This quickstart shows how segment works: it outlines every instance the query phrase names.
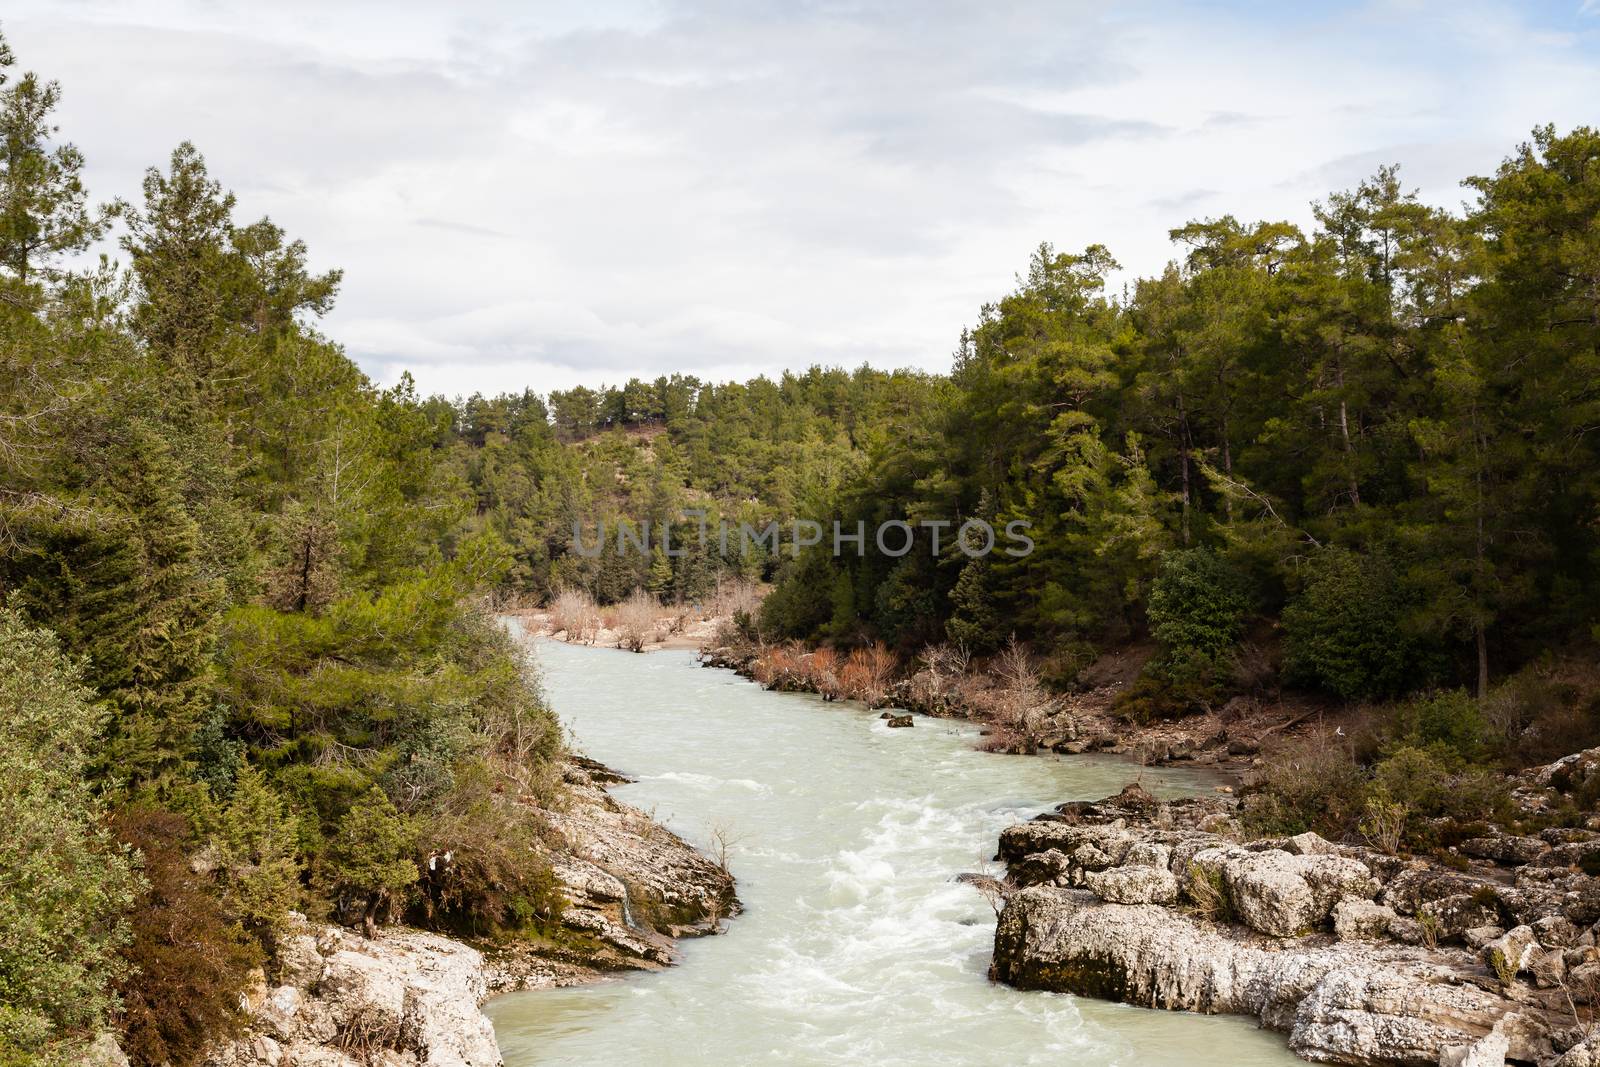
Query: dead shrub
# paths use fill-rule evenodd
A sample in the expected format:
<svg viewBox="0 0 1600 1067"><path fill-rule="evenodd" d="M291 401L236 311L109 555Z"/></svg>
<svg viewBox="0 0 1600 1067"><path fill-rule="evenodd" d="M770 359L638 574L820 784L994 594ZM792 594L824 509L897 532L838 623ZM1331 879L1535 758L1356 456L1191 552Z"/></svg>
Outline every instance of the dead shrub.
<svg viewBox="0 0 1600 1067"><path fill-rule="evenodd" d="M549 609L551 632L564 634L567 641L593 644L598 634L601 622L600 612L592 597L587 592L577 589L563 589L553 600Z"/></svg>
<svg viewBox="0 0 1600 1067"><path fill-rule="evenodd" d="M711 609L714 616L731 617L741 614L753 617L759 608L762 598L759 587L753 582L746 579L723 579L718 585L715 593L711 599Z"/></svg>
<svg viewBox="0 0 1600 1067"><path fill-rule="evenodd" d="M1062 699L1048 691L1043 683L1029 650L1014 637L997 657L992 672L996 685L989 704L996 727L1035 744L1042 733L1045 720L1058 713L1063 704Z"/></svg>
<svg viewBox="0 0 1600 1067"><path fill-rule="evenodd" d="M896 661L893 653L880 641L871 646L853 650L838 675L841 690L848 698L860 700L869 707L880 706L885 700Z"/></svg>
<svg viewBox="0 0 1600 1067"><path fill-rule="evenodd" d="M618 635L618 647L623 647L635 652L642 652L644 648L656 635L660 607L655 597L644 590L635 590L627 599L617 606L615 629Z"/></svg>
<svg viewBox="0 0 1600 1067"><path fill-rule="evenodd" d="M806 680L810 688L823 696L825 700L837 700L843 695L843 688L838 677L839 660L836 651L825 647L814 651L805 661Z"/></svg>
<svg viewBox="0 0 1600 1067"><path fill-rule="evenodd" d="M118 989L123 1005L121 1045L135 1063L185 1067L199 1062L208 1047L241 1031L244 1020L238 1008L249 970L260 962L261 954L224 912L216 892L205 876L195 873L183 848L191 835L190 821L182 816L157 808L135 807L118 813L113 823L118 839L139 850L148 887L131 913L131 941L121 951L130 968Z"/></svg>

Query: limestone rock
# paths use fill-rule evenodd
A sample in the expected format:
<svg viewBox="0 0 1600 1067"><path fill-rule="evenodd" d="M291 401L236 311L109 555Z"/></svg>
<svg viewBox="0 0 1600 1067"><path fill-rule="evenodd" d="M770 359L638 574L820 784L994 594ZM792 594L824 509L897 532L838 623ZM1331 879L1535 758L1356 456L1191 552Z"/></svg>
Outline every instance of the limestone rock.
<svg viewBox="0 0 1600 1067"><path fill-rule="evenodd" d="M1178 887L1176 879L1167 869L1147 866L1128 866L1110 870L1090 873L1085 878L1086 887L1105 901L1122 904L1172 904L1178 900Z"/></svg>
<svg viewBox="0 0 1600 1067"><path fill-rule="evenodd" d="M1538 946L1533 930L1527 926L1519 926L1485 945L1480 954L1486 966L1504 981L1525 970Z"/></svg>
<svg viewBox="0 0 1600 1067"><path fill-rule="evenodd" d="M1363 863L1329 854L1296 855L1275 848L1255 853L1238 847L1204 849L1192 856L1188 865L1221 882L1239 919L1253 930L1278 937L1299 937L1326 921L1337 901L1346 898L1369 899L1376 893L1378 886Z"/></svg>
<svg viewBox="0 0 1600 1067"><path fill-rule="evenodd" d="M1570 1049L1555 1063L1555 1067L1600 1067L1600 1036L1585 1039Z"/></svg>
<svg viewBox="0 0 1600 1067"><path fill-rule="evenodd" d="M1341 940L1375 940L1387 934L1396 917L1392 908L1369 901L1353 898L1345 898L1336 905L1333 912L1334 933Z"/></svg>
<svg viewBox="0 0 1600 1067"><path fill-rule="evenodd" d="M1343 942L1291 952L1276 950L1274 943L1235 937L1158 906L1103 903L1084 891L1039 886L1012 894L997 930L992 976L1020 988L1054 990L1173 1010L1249 1014L1271 1028L1289 1031L1291 1048L1308 1059L1345 1064L1434 1063L1445 1048L1477 1044L1515 1004L1461 979L1463 972L1434 961L1417 949ZM1521 1058L1536 1059L1543 1049L1512 1047ZM1534 1039L1517 1036L1525 1047Z"/></svg>
<svg viewBox="0 0 1600 1067"><path fill-rule="evenodd" d="M1527 864L1549 850L1548 844L1538 838L1509 835L1496 835L1469 839L1458 845L1458 850L1465 855L1495 861L1509 866Z"/></svg>
<svg viewBox="0 0 1600 1067"><path fill-rule="evenodd" d="M106 1032L101 1032L84 1052L84 1067L129 1067L129 1061L113 1034Z"/></svg>

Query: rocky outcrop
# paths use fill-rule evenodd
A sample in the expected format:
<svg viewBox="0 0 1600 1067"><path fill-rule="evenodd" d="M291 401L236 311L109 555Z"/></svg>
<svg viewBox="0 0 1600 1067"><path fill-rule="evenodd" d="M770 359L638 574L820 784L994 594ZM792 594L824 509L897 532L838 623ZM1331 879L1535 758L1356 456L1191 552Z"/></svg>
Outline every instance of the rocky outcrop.
<svg viewBox="0 0 1600 1067"><path fill-rule="evenodd" d="M992 976L1020 988L1070 992L1167 1010L1249 1014L1271 1028L1288 1031L1291 1048L1308 1059L1347 1064L1437 1064L1442 1049L1473 1046L1519 1006L1470 982L1460 970L1413 948L1339 942L1286 951L1269 939L1192 919L1165 907L1106 903L1087 890L1034 886L1014 894L1007 903L997 933ZM1517 1051L1532 1059L1542 1052L1537 1036Z"/></svg>
<svg viewBox="0 0 1600 1067"><path fill-rule="evenodd" d="M567 803L559 812L541 812L566 845L549 857L566 901L557 929L511 942L476 946L418 930L390 927L371 940L339 927L314 925L297 916L278 944L272 966L247 996L248 1033L208 1056L205 1067L497 1067L501 1063L492 1028L479 1007L489 996L512 989L578 984L616 970L660 968L673 962L675 938L720 931L721 920L738 912L731 876L713 861L639 811L613 799L604 786L626 780L587 759L572 758L566 767Z"/></svg>
<svg viewBox="0 0 1600 1067"><path fill-rule="evenodd" d="M497 1067L501 1062L491 1025L478 1008L488 992L482 955L474 948L438 935L403 929L389 929L373 940L337 927L317 927L297 918L283 939L284 954L294 962L282 970L283 982L270 986L264 980L246 996L250 1033L209 1056L206 1067L402 1067Z"/></svg>
<svg viewBox="0 0 1600 1067"><path fill-rule="evenodd" d="M1600 1001L1599 881L1550 859L1556 848L1589 840L1571 830L1522 840L1537 843L1480 848L1504 859L1478 858L1459 870L1326 841L1312 833L1275 840L1239 841L1225 798L1196 798L1161 804L1137 786L1098 804L1073 803L1002 833L999 857L1006 862L1008 898L998 926L991 975L1021 988L1067 992L1174 1010L1248 1014L1288 1034L1290 1047L1310 1060L1352 1064L1434 1064L1591 1063L1583 1043Z"/></svg>

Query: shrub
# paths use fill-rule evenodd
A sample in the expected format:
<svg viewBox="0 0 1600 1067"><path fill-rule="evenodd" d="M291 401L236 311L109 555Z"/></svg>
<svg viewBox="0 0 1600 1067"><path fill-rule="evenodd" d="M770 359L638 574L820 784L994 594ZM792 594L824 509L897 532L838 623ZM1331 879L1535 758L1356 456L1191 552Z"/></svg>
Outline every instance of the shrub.
<svg viewBox="0 0 1600 1067"><path fill-rule="evenodd" d="M634 652L642 652L646 644L657 636L657 625L660 608L656 598L645 590L636 590L616 609L616 627L619 637L619 647L625 647Z"/></svg>
<svg viewBox="0 0 1600 1067"><path fill-rule="evenodd" d="M1043 721L1062 707L1062 700L1046 689L1029 651L1013 636L1004 650L997 656L992 671L996 684L992 694L991 709L999 734L1012 734L1030 751L1035 746L1043 728Z"/></svg>
<svg viewBox="0 0 1600 1067"><path fill-rule="evenodd" d="M564 900L546 855L548 850L529 811L496 795L486 779L476 777L457 791L450 809L431 818L419 834L414 859L418 872L416 916L420 922L471 936L495 936L530 929L550 929L560 918Z"/></svg>
<svg viewBox="0 0 1600 1067"><path fill-rule="evenodd" d="M1507 812L1509 796L1504 779L1486 768L1462 764L1453 751L1442 745L1425 746L1403 745L1393 750L1374 766L1372 777L1375 794L1404 805L1409 812L1428 818L1448 817L1459 820L1474 820L1503 817Z"/></svg>
<svg viewBox="0 0 1600 1067"><path fill-rule="evenodd" d="M1420 747L1443 746L1463 761L1476 761L1484 757L1492 740L1490 727L1481 704L1463 690L1450 690L1432 694L1405 702L1395 708L1391 724L1391 733L1398 739L1409 745Z"/></svg>
<svg viewBox="0 0 1600 1067"><path fill-rule="evenodd" d="M1404 606L1394 570L1382 556L1360 556L1340 548L1325 548L1312 555L1304 586L1283 610L1282 621L1286 636L1286 667L1291 680L1334 693L1346 700L1385 697L1402 691L1414 680L1410 668L1418 651L1402 627Z"/></svg>
<svg viewBox="0 0 1600 1067"><path fill-rule="evenodd" d="M246 765L239 773L230 802L217 814L210 842L223 890L223 905L234 920L269 948L288 911L299 907L301 900L300 870L297 854L298 821L288 814L281 800L258 770Z"/></svg>
<svg viewBox="0 0 1600 1067"><path fill-rule="evenodd" d="M1149 598L1148 611L1152 634L1163 646L1164 673L1174 678L1197 676L1214 670L1235 646L1244 625L1249 603L1241 577L1208 548L1164 552Z"/></svg>
<svg viewBox="0 0 1600 1067"><path fill-rule="evenodd" d="M132 911L132 940L121 952L129 968L119 988L123 1005L122 1046L134 1064L185 1067L198 1062L208 1045L237 1032L241 1028L240 995L247 985L249 970L261 961L261 952L227 917L212 885L193 870L185 849L193 830L185 817L167 811L142 807L122 811L113 822L119 839L138 849L148 887Z"/></svg>
<svg viewBox="0 0 1600 1067"><path fill-rule="evenodd" d="M600 625L600 612L593 599L588 593L577 589L563 589L552 601L549 610L552 633L564 633L566 641L593 644Z"/></svg>
<svg viewBox="0 0 1600 1067"><path fill-rule="evenodd" d="M1152 669L1147 666L1146 670L1114 698L1112 712L1123 721L1141 724L1184 717L1209 711L1217 694L1216 688L1203 672L1181 672L1175 677L1160 669Z"/></svg>
<svg viewBox="0 0 1600 1067"><path fill-rule="evenodd" d="M17 612L0 607L0 827L0 1016L0 1059L29 1055L34 1063L77 1062L71 1049L103 1023L115 1003L110 986L126 971L126 961L118 952L129 938L125 914L141 887L131 863L103 823L101 803L84 783L84 773L101 725L101 716L80 680L80 671L64 657L52 633L29 626Z"/></svg>
<svg viewBox="0 0 1600 1067"><path fill-rule="evenodd" d="M411 821L401 815L380 787L374 786L346 813L329 843L327 858L341 915L359 914L366 937L375 936L377 923L386 918L397 894L418 880L418 869L411 859L416 833Z"/></svg>
<svg viewBox="0 0 1600 1067"><path fill-rule="evenodd" d="M1247 830L1258 835L1293 834L1313 829L1335 841L1353 832L1366 809L1367 776L1351 751L1327 733L1306 738L1281 741L1264 751L1258 795L1249 797L1243 816Z"/></svg>
<svg viewBox="0 0 1600 1067"><path fill-rule="evenodd" d="M879 706L886 698L889 684L896 662L894 655L881 641L867 648L859 648L852 651L843 667L838 673L839 688L846 697L862 701L869 707Z"/></svg>
<svg viewBox="0 0 1600 1067"><path fill-rule="evenodd" d="M823 647L814 651L803 661L806 683L827 700L838 700L843 694L843 689L838 676L839 663L837 654L831 648Z"/></svg>

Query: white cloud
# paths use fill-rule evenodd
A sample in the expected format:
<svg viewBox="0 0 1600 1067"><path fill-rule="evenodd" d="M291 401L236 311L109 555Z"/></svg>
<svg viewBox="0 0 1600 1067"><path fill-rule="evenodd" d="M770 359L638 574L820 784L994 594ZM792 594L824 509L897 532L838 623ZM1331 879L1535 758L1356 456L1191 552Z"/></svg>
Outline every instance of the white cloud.
<svg viewBox="0 0 1600 1067"><path fill-rule="evenodd" d="M451 392L565 385L680 370L720 378L822 362L945 367L958 329L1005 289L1035 243L1107 243L1131 272L1157 271L1169 254L1165 230L1195 216L1307 217L1306 204L1392 160L1434 201L1459 202L1458 178L1491 168L1537 122L1590 122L1600 82L1594 23L1574 9L1536 21L1515 2L1378 0L1353 8L1055 2L725 3L715 0L479 5L164 2L47 4L12 3L3 26L24 64L64 82L63 131L89 153L91 186L101 196L136 195L140 169L192 138L249 215L267 213L310 244L316 263L346 268L345 293L325 327L382 382L410 368L424 389Z"/></svg>

